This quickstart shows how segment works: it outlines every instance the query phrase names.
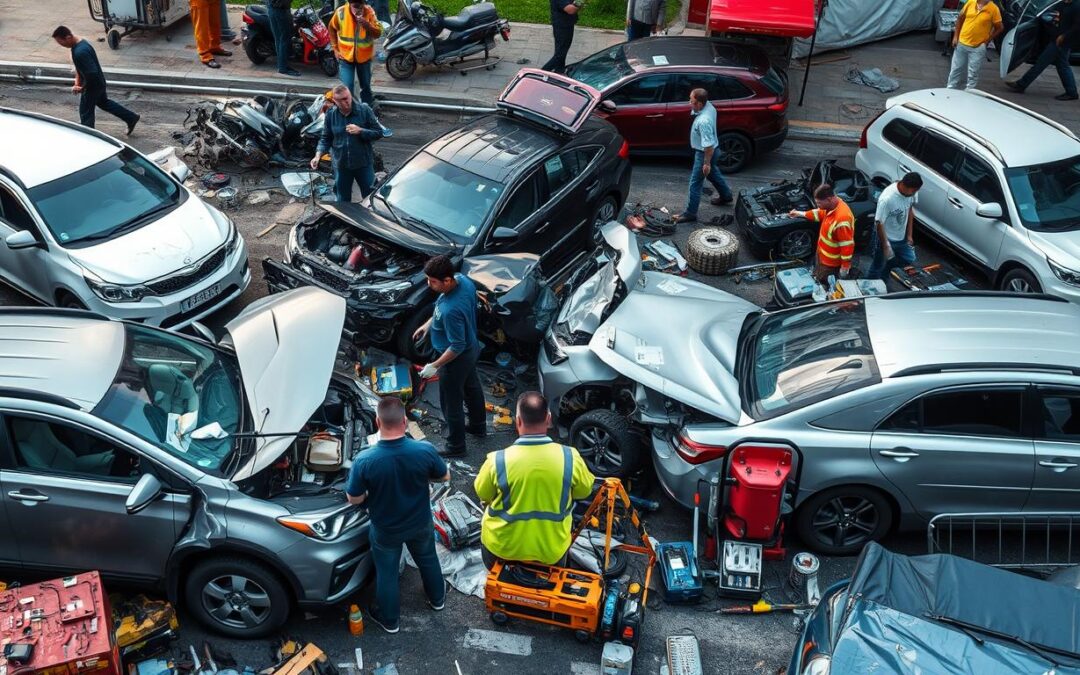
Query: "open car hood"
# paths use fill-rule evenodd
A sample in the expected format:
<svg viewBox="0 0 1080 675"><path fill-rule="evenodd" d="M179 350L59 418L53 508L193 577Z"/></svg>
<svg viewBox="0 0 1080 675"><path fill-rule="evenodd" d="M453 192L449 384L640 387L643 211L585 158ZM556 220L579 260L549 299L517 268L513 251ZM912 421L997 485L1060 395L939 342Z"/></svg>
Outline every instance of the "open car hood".
<svg viewBox="0 0 1080 675"><path fill-rule="evenodd" d="M238 359L245 394L256 432L264 434L290 434L285 436L256 437L254 451L231 478L236 481L248 478L270 465L292 444L296 434L308 421L325 399L333 370L345 317L346 303L343 297L312 287L304 287L262 298L250 305L225 326L228 332L222 343L233 348Z"/></svg>
<svg viewBox="0 0 1080 675"><path fill-rule="evenodd" d="M533 68L522 68L512 79L498 98L497 106L509 114L524 117L560 132L573 134L577 132L601 100L600 91L566 76L559 75Z"/></svg>
<svg viewBox="0 0 1080 675"><path fill-rule="evenodd" d="M359 203L338 203L326 202L319 205L322 209L362 231L377 236L392 244L420 253L432 255L447 252L448 245L418 230L411 229L379 215L373 210Z"/></svg>

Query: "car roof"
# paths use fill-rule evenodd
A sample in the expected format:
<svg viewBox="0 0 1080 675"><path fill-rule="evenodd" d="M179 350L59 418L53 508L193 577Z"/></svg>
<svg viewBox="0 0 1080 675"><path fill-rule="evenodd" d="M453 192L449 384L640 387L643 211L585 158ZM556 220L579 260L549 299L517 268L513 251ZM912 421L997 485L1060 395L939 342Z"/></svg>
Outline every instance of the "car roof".
<svg viewBox="0 0 1080 675"><path fill-rule="evenodd" d="M27 189L52 181L98 163L118 153L124 146L103 134L56 118L7 108L0 108L0 138L4 139L0 146L0 166L10 172Z"/></svg>
<svg viewBox="0 0 1080 675"><path fill-rule="evenodd" d="M916 112L925 111L941 125L950 127L951 135L972 137L1007 166L1027 166L1080 156L1080 140L1064 126L1013 102L979 91L966 91L936 88L913 91L887 99L886 108L903 105Z"/></svg>
<svg viewBox="0 0 1080 675"><path fill-rule="evenodd" d="M622 44L624 55L629 65L638 71L669 67L700 66L764 71L769 64L765 52L753 46L715 40L705 37L688 36L670 37L662 36L636 40Z"/></svg>
<svg viewBox="0 0 1080 675"><path fill-rule="evenodd" d="M979 366L989 369L999 366L1080 370L1080 351L1077 347L1077 337L1080 333L1080 306L1047 296L1030 296L990 292L975 293L945 293L901 294L867 298L865 302L866 318L871 342L881 377L886 378L906 372L917 372L938 367L958 367Z"/></svg>
<svg viewBox="0 0 1080 675"><path fill-rule="evenodd" d="M113 382L124 353L126 336L123 323L76 310L22 308L18 310L0 310L0 389L21 390L72 402L83 410L90 410L96 406Z"/></svg>
<svg viewBox="0 0 1080 675"><path fill-rule="evenodd" d="M426 151L443 161L490 180L506 183L509 178L524 168L531 166L543 156L559 148L564 141L554 133L504 114L495 114L482 117L433 141L427 146Z"/></svg>

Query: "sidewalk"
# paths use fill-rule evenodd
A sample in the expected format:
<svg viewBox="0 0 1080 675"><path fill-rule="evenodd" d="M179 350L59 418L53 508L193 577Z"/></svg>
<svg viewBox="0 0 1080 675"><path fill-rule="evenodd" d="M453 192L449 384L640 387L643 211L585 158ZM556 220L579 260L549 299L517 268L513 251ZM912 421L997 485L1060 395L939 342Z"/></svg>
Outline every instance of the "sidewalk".
<svg viewBox="0 0 1080 675"><path fill-rule="evenodd" d="M116 51L105 45L103 26L91 20L84 0L54 0L45 12L37 4L23 0L0 0L0 42L4 47L0 73L13 73L66 76L71 72L67 53L49 37L56 24L62 21L77 34L93 41L102 65L112 81L162 81L196 87L219 86L239 89L323 91L335 83L315 66L301 68L304 78L283 78L269 65L256 66L247 59L239 45L227 45L234 53L218 71L201 66L195 52L190 21L183 21L164 32L152 31L126 36ZM815 57L803 106L797 106L804 70L798 63L790 69L791 104L789 110L792 138L856 141L864 125L882 110L888 96L912 90L944 85L950 63L929 32L919 32L868 45ZM494 53L504 59L490 71L481 69L464 74L437 68L422 68L409 80L400 83L389 77L383 64L376 63L373 69L373 89L388 100L489 107L512 74L524 65L539 67L550 57L552 39L549 25L513 24L510 42L498 40ZM1080 106L1075 102L1059 102L1052 99L1061 89L1055 70L1049 68L1023 96L1005 88L998 75L997 53L991 52L992 61L983 64L980 89L1016 101L1073 129L1080 128ZM577 30L569 59L575 60L624 40L622 32L582 28ZM866 69L875 67L901 82L899 91L888 94L844 80L850 68ZM231 9L230 25L238 32L243 8L238 6ZM1019 77L1026 65L1009 77Z"/></svg>

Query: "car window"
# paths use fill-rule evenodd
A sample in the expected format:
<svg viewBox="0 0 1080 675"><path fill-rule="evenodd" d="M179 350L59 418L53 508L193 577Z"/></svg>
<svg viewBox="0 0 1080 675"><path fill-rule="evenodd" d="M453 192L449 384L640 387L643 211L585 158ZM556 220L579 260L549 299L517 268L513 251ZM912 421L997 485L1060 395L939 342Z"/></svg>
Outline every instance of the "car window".
<svg viewBox="0 0 1080 675"><path fill-rule="evenodd" d="M755 92L737 78L732 76L721 76L720 78L724 91L724 98L731 100L747 98L752 96Z"/></svg>
<svg viewBox="0 0 1080 675"><path fill-rule="evenodd" d="M710 101L722 100L727 98L720 76L713 73L686 73L676 76L674 86L668 88L665 98L666 102L677 103L689 103L690 92L698 88L706 89Z"/></svg>
<svg viewBox="0 0 1080 675"><path fill-rule="evenodd" d="M1023 390L1018 389L969 389L932 393L908 404L889 417L881 426L881 430L904 431L943 435L965 435L1007 437L1018 437L1022 435L1022 420Z"/></svg>
<svg viewBox="0 0 1080 675"><path fill-rule="evenodd" d="M575 175L579 175L585 172L601 149L593 147L591 148L580 148L568 153L564 153L563 157L568 166Z"/></svg>
<svg viewBox="0 0 1080 675"><path fill-rule="evenodd" d="M958 163L961 151L960 147L951 141L936 134L927 134L917 152L916 156L924 165L946 178L951 179Z"/></svg>
<svg viewBox="0 0 1080 675"><path fill-rule="evenodd" d="M1041 397L1042 419L1040 427L1040 436L1047 439L1080 443L1080 392L1072 391L1041 391Z"/></svg>
<svg viewBox="0 0 1080 675"><path fill-rule="evenodd" d="M0 187L0 220L16 230L20 230L35 229L32 218L29 213L23 206L16 196L4 187Z"/></svg>
<svg viewBox="0 0 1080 675"><path fill-rule="evenodd" d="M779 72L771 66L760 81L769 91L778 96L783 94L785 87L785 80Z"/></svg>
<svg viewBox="0 0 1080 675"><path fill-rule="evenodd" d="M659 103L663 100L663 91L671 76L660 74L644 76L627 83L615 91L609 98L613 102L619 106Z"/></svg>
<svg viewBox="0 0 1080 675"><path fill-rule="evenodd" d="M1000 183L991 166L979 158L975 157L969 153L965 153L954 179L956 186L973 196L977 200L982 203L996 202L1005 207L1003 195Z"/></svg>
<svg viewBox="0 0 1080 675"><path fill-rule="evenodd" d="M553 195L580 176L584 172L596 150L575 150L560 154L545 161L543 166L548 186L548 194Z"/></svg>
<svg viewBox="0 0 1080 675"><path fill-rule="evenodd" d="M898 148L905 151L912 151L912 143L918 134L920 128L905 120L899 119L894 119L888 123L882 131L883 137Z"/></svg>
<svg viewBox="0 0 1080 675"><path fill-rule="evenodd" d="M517 230L538 208L538 173L534 174L517 188L503 207L495 222L495 227L505 227Z"/></svg>
<svg viewBox="0 0 1080 675"><path fill-rule="evenodd" d="M1007 167L1004 171L1007 185L1024 226L1035 231L1064 232L1080 230L1080 173L1080 156L1044 164L1021 167Z"/></svg>
<svg viewBox="0 0 1080 675"><path fill-rule="evenodd" d="M8 416L7 421L12 443L16 468L37 473L64 475L119 482L134 483L141 474L138 456L101 437L64 424L32 418Z"/></svg>
<svg viewBox="0 0 1080 675"><path fill-rule="evenodd" d="M910 431L918 431L921 423L921 402L917 400L909 403L901 408L884 421L879 428L885 430Z"/></svg>

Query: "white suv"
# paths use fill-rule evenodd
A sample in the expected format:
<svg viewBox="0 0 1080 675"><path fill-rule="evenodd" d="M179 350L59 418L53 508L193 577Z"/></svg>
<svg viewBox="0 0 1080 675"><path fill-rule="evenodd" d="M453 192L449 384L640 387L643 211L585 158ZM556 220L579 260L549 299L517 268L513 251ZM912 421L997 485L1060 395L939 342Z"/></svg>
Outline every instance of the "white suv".
<svg viewBox="0 0 1080 675"><path fill-rule="evenodd" d="M0 107L0 253L0 276L14 287L45 304L89 309L111 317L177 328L214 311L242 293L250 281L245 243L230 218L189 192L180 181L129 146L98 131L42 115Z"/></svg>
<svg viewBox="0 0 1080 675"><path fill-rule="evenodd" d="M1009 101L978 91L930 89L912 92L888 99L885 111L865 126L855 165L877 182L896 180L911 170L920 173L924 181L915 209L918 223L983 271L997 288L1020 292L1048 292L1080 303L1080 139L1066 127Z"/></svg>

